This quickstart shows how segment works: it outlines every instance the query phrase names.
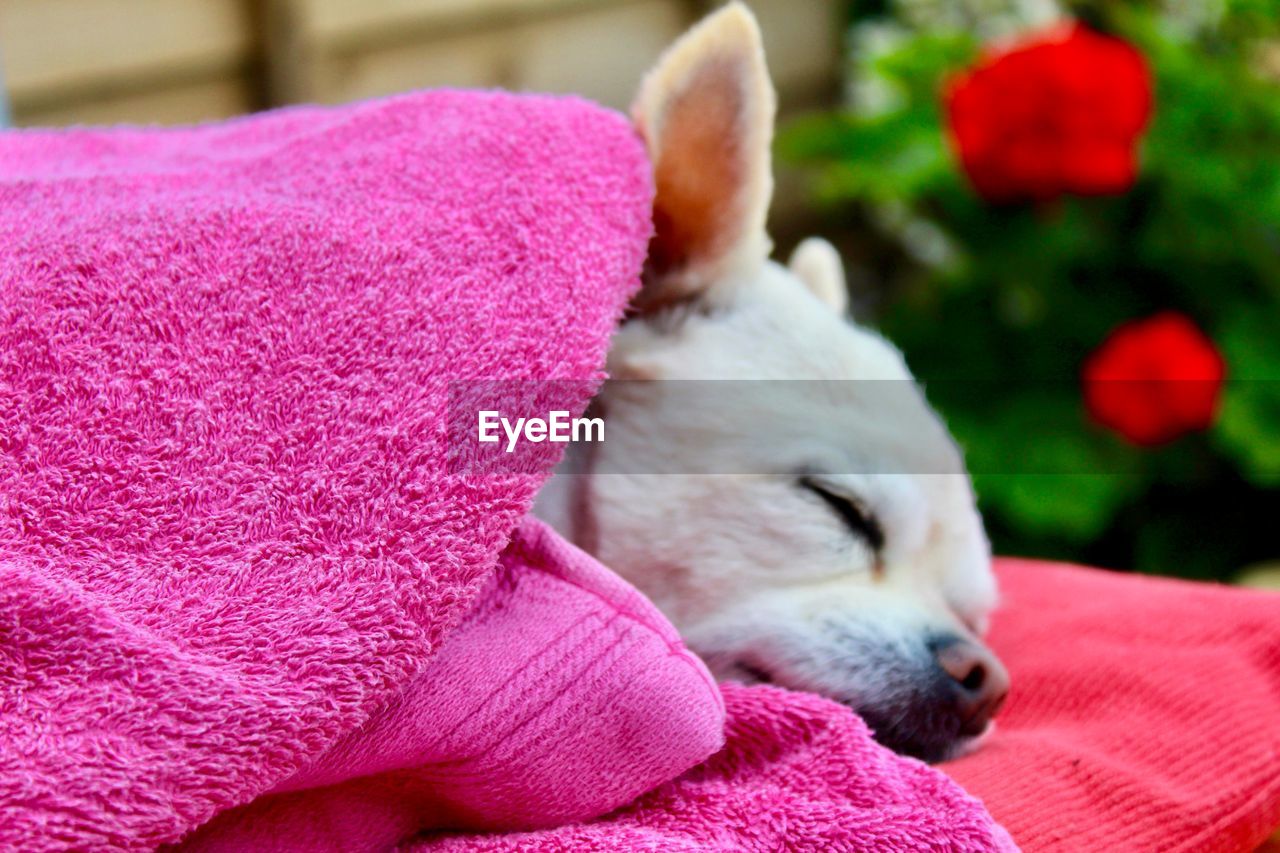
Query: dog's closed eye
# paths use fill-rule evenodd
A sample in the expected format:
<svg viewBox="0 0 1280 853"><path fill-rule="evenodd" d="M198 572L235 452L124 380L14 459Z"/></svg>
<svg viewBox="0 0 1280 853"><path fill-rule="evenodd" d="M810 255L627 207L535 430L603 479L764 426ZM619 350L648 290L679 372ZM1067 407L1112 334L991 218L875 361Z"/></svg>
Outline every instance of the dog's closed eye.
<svg viewBox="0 0 1280 853"><path fill-rule="evenodd" d="M846 525L851 532L865 542L878 557L884 545L884 531L877 518L863 505L854 498L836 491L832 487L810 476L802 476L798 482L802 488L818 497L830 507Z"/></svg>

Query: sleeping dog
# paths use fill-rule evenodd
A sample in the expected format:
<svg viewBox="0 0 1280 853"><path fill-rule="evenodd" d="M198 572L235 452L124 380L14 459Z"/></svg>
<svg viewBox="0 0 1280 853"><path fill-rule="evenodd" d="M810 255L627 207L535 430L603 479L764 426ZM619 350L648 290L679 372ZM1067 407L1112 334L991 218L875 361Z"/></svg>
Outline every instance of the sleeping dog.
<svg viewBox="0 0 1280 853"><path fill-rule="evenodd" d="M656 171L655 232L634 313L617 332L607 364L611 378L595 402L607 423L606 442L572 447L560 473L539 497L538 514L652 598L718 677L818 692L849 705L864 717L882 742L901 752L937 761L964 750L987 730L1009 687L1005 669L980 640L996 597L988 544L961 455L892 344L846 319L846 293L840 259L830 244L813 238L801 244L785 266L771 260L765 220L772 189L770 151L775 103L755 19L735 3L710 16L678 41L644 80L632 112ZM705 380L694 393L680 393L676 380Z"/></svg>

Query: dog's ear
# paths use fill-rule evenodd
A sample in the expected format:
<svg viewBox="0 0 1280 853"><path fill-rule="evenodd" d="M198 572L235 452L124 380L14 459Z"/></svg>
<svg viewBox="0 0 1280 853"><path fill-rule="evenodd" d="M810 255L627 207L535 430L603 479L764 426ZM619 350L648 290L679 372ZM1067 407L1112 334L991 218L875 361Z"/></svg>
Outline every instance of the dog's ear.
<svg viewBox="0 0 1280 853"><path fill-rule="evenodd" d="M836 249L828 242L820 238L808 238L797 246L790 257L788 265L793 274L803 282L811 292L838 314L844 315L848 308L848 293L842 261Z"/></svg>
<svg viewBox="0 0 1280 853"><path fill-rule="evenodd" d="M654 169L656 192L653 235L646 270L646 285L637 302L639 310L651 310L694 297L709 296L717 285L729 283L735 273L764 261L770 249L764 225L772 189L770 151L776 98L767 73L759 28L752 14L736 1L705 19L674 44L644 80L631 113L645 141Z"/></svg>

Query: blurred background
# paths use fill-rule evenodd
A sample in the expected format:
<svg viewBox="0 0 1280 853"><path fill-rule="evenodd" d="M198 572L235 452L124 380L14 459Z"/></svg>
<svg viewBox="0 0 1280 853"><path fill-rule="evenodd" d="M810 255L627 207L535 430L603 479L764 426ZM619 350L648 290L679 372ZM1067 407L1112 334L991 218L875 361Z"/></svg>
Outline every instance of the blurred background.
<svg viewBox="0 0 1280 853"><path fill-rule="evenodd" d="M6 0L0 7L0 50L14 121L20 125L122 122L191 123L296 102L335 103L422 87L459 86L579 93L616 108L626 108L641 75L666 45L718 3L689 0ZM840 84L843 4L834 0L762 0L752 5L766 33L773 71L790 109L834 103Z"/></svg>
<svg viewBox="0 0 1280 853"><path fill-rule="evenodd" d="M770 225L783 252L809 232L827 235L846 255L856 313L898 343L966 451L996 550L1183 577L1280 584L1280 411L1280 4L1273 0L753 0L780 95L779 194ZM19 125L198 122L303 101L338 102L430 86L491 87L577 93L624 109L642 75L665 46L717 3L663 0L7 0L0 7L0 120Z"/></svg>

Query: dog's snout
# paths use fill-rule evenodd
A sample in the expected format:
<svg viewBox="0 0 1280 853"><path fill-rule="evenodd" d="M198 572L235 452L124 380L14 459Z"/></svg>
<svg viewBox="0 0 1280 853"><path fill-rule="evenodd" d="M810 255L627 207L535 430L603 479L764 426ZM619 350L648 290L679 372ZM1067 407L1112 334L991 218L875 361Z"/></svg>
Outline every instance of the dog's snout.
<svg viewBox="0 0 1280 853"><path fill-rule="evenodd" d="M1009 677L1006 669L993 653L981 645L962 639L956 639L936 648L935 652L937 663L949 678L958 714L962 721L961 735L979 735L999 710L1007 695L1009 687Z"/></svg>

